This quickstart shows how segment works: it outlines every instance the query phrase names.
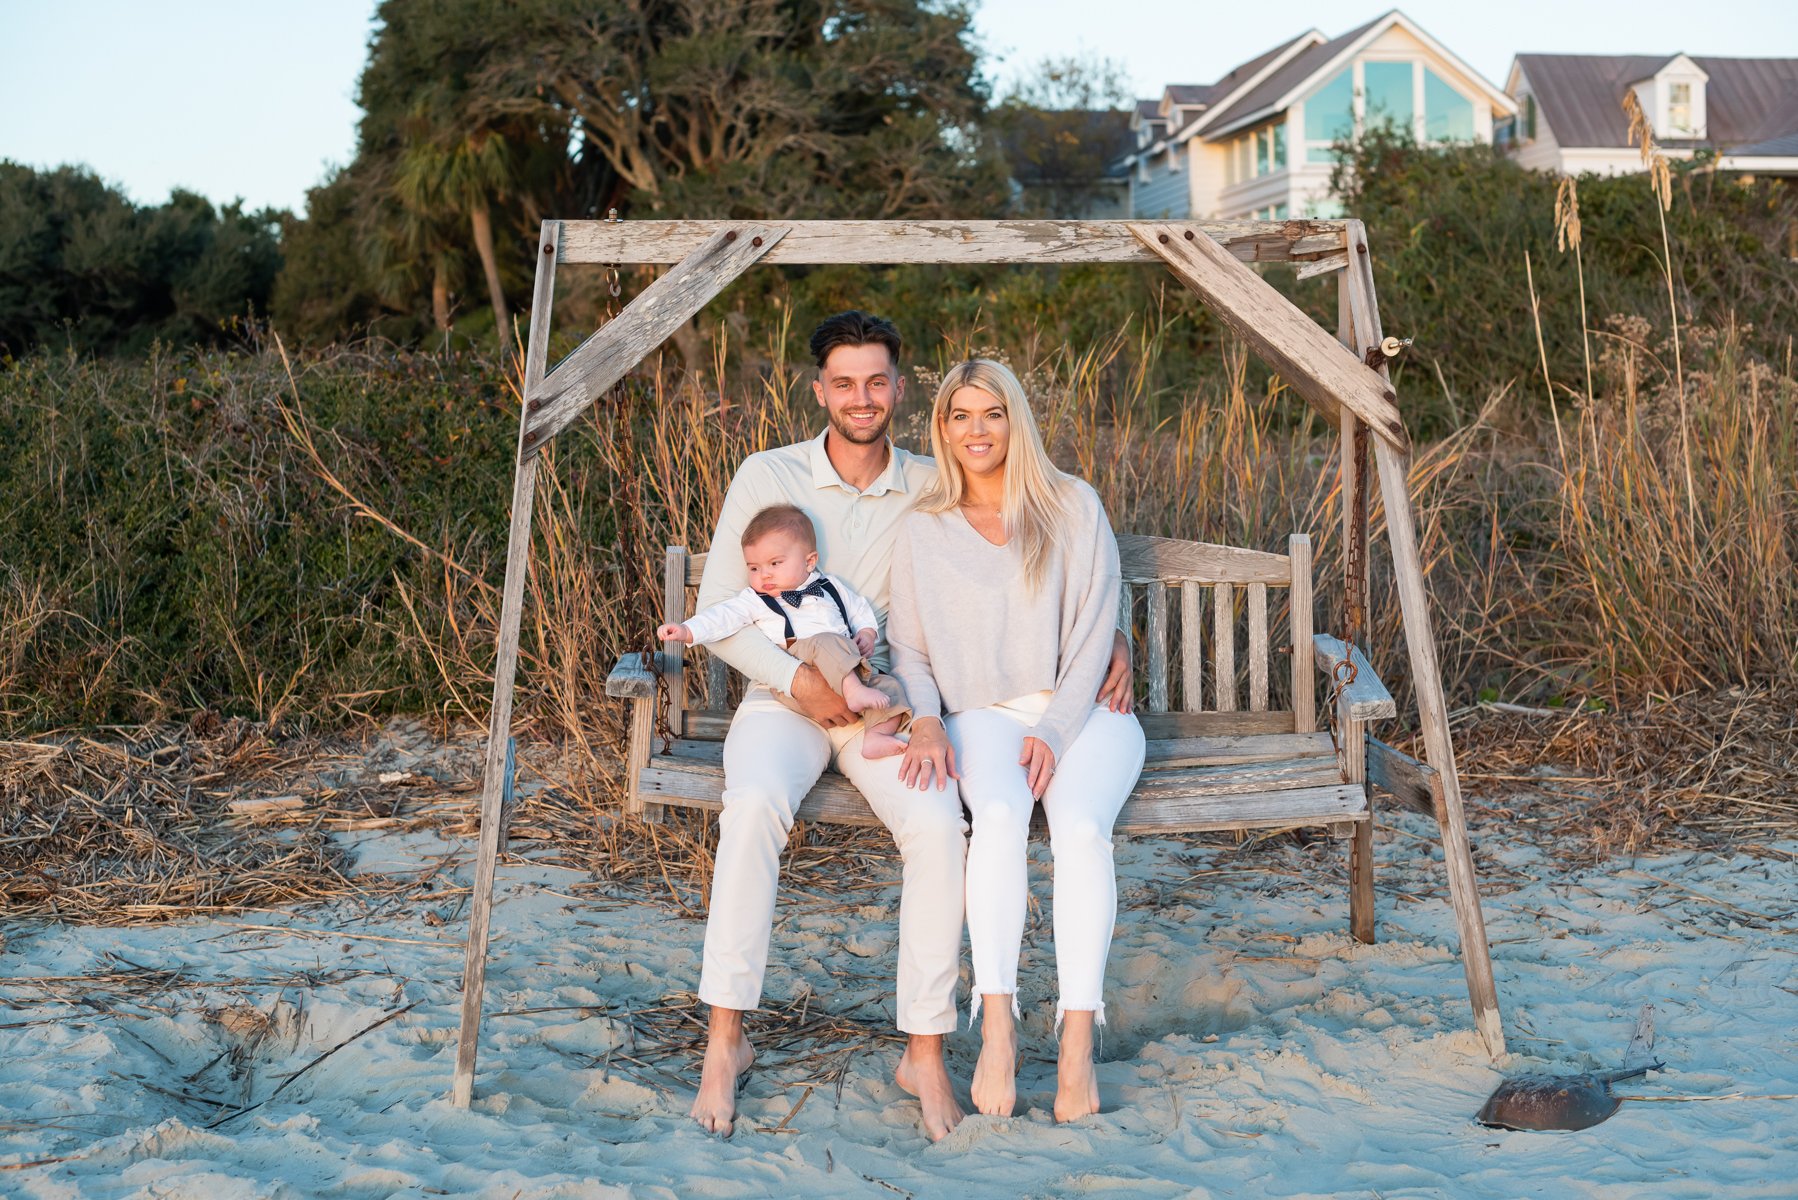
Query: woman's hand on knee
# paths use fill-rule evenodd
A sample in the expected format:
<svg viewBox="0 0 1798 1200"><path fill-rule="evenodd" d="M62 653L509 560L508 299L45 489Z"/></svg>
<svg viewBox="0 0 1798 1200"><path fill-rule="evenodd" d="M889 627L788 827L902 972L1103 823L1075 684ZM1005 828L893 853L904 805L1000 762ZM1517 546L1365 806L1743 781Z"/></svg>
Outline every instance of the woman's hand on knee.
<svg viewBox="0 0 1798 1200"><path fill-rule="evenodd" d="M1026 771L1027 785L1032 795L1038 799L1042 797L1053 778L1055 770L1055 756L1045 742L1035 737L1025 737L1019 763Z"/></svg>
<svg viewBox="0 0 1798 1200"><path fill-rule="evenodd" d="M900 764L900 781L907 786L926 791L934 779L938 791L946 788L948 780L961 778L955 765L953 748L949 742L942 721L936 717L913 721L910 741Z"/></svg>

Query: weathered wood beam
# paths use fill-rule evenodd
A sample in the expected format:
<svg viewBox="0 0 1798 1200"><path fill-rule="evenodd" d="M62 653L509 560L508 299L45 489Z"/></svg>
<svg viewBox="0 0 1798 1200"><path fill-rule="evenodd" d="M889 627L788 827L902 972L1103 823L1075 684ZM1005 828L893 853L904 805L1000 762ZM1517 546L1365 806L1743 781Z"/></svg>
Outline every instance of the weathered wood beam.
<svg viewBox="0 0 1798 1200"><path fill-rule="evenodd" d="M783 238L785 226L726 222L559 363L537 386L526 390L527 421L520 456L533 458L554 436L571 424L594 399L612 386ZM541 257L553 259L552 246L545 246Z"/></svg>
<svg viewBox="0 0 1798 1200"><path fill-rule="evenodd" d="M465 957L459 1037L451 1096L454 1107L466 1107L471 1102L481 1023L493 885L503 826L501 813L523 603L530 549L534 486L539 456L519 459L516 470L494 673L494 687L483 777L480 828ZM542 378L546 359L554 289L556 222L544 222L541 233L524 375L525 395ZM521 417L519 439L521 454L527 430Z"/></svg>
<svg viewBox="0 0 1798 1200"><path fill-rule="evenodd" d="M1392 795L1403 807L1435 818L1440 822L1446 819L1440 773L1430 766L1407 755L1368 733L1365 738L1367 780Z"/></svg>
<svg viewBox="0 0 1798 1200"><path fill-rule="evenodd" d="M1130 232L1129 223L1116 221L798 221L782 223L788 233L763 259L770 264L913 264L1158 262ZM741 226L731 222L690 220L646 221L563 221L558 260L565 263L660 264L680 262L720 230ZM1346 223L1339 220L1290 220L1286 221L1202 221L1177 223L1174 227L1206 235L1244 262L1312 262L1342 255Z"/></svg>
<svg viewBox="0 0 1798 1200"><path fill-rule="evenodd" d="M1343 687L1338 699L1349 715L1357 721L1366 721L1396 717L1396 702L1359 647L1350 647L1340 639L1328 634L1315 634L1312 639L1315 665L1333 688L1337 670L1343 661L1352 661L1355 668L1354 681Z"/></svg>
<svg viewBox="0 0 1798 1200"><path fill-rule="evenodd" d="M1261 358L1334 424L1340 407L1363 419L1382 442L1404 451L1410 445L1390 386L1271 286L1211 240L1173 223L1130 223L1137 237L1167 263L1169 269Z"/></svg>
<svg viewBox="0 0 1798 1200"><path fill-rule="evenodd" d="M1454 755L1408 481L1409 455L1404 449L1377 438L1373 447L1387 522L1387 535L1402 615L1427 762L1438 772L1443 794L1441 832L1451 898L1461 942L1461 956L1476 1025L1491 1056L1504 1054L1505 1039ZM1383 338L1365 234L1358 221L1350 224L1350 263L1346 274L1355 345L1379 345Z"/></svg>

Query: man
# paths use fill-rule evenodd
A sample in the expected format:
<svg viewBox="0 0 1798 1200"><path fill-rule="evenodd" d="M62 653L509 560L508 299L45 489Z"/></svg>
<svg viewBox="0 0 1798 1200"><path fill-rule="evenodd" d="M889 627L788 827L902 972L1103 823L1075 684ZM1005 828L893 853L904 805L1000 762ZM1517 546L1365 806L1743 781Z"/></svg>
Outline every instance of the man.
<svg viewBox="0 0 1798 1200"><path fill-rule="evenodd" d="M937 1141L963 1118L943 1060L943 1038L958 1026L955 1000L962 935L965 828L955 781L938 776L933 786L914 791L899 780L900 757L864 759L858 720L815 669L800 663L759 630L750 627L710 647L751 682L724 744L725 787L699 994L711 1011L701 1084L690 1115L709 1132L732 1132L738 1081L755 1056L743 1028L743 1013L758 1006L770 940L779 864L797 808L829 761L860 790L894 836L903 860L898 953L896 1023L909 1040L894 1079L920 1101L925 1132ZM899 372L901 337L891 322L854 310L830 317L815 330L810 346L820 372L812 387L829 423L818 439L752 455L738 470L725 497L700 586L698 606L714 605L747 585L740 549L741 530L754 513L771 504L795 504L811 517L818 537L819 569L839 576L874 605L884 626L894 531L935 469L934 461L893 446L886 433L905 386ZM1100 698L1127 705L1131 686L1122 638ZM771 697L770 688L788 693L807 713L794 713ZM885 666L884 630L872 658Z"/></svg>

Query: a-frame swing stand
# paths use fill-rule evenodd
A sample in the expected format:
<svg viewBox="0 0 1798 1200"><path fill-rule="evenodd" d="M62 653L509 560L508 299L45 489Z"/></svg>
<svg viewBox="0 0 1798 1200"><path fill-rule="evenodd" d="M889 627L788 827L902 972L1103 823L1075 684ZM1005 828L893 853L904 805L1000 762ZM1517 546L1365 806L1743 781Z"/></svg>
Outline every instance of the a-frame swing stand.
<svg viewBox="0 0 1798 1200"><path fill-rule="evenodd" d="M1490 1055L1503 1054L1504 1037L1465 821L1408 485L1409 442L1385 368L1371 369L1362 359L1382 338L1366 236L1360 221L1269 222L851 221L730 222L718 221L546 222L542 226L524 375L524 393L481 806L480 835L468 938L453 1103L466 1107L472 1096L481 1014L494 875L502 833L502 803L536 478L543 446L748 268L756 264L1162 263L1342 433L1344 545L1365 548L1367 532L1364 468L1356 443L1372 441L1431 786L1396 790L1395 799L1433 815L1439 826L1474 1021ZM556 270L561 263L673 265L555 368L545 370ZM1255 262L1296 263L1300 277L1339 272L1339 339L1333 338L1246 265ZM1365 608L1367 577L1352 568L1343 585ZM1344 561L1365 566L1365 553L1349 553Z"/></svg>

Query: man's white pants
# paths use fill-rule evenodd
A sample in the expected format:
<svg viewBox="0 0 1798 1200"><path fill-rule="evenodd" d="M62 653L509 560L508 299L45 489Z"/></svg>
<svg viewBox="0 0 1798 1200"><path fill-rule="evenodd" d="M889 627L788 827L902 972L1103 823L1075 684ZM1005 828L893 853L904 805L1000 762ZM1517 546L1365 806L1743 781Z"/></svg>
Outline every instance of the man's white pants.
<svg viewBox="0 0 1798 1200"><path fill-rule="evenodd" d="M862 725L829 730L782 706L765 687L752 687L736 712L724 745L725 788L698 998L709 1005L748 1011L759 1005L768 954L781 855L799 805L834 754L837 770L858 788L893 835L903 859L898 951L896 1024L907 1034L944 1034L958 1027L955 1001L962 936L966 830L956 785L917 791L899 782L900 755L871 761L861 757Z"/></svg>
<svg viewBox="0 0 1798 1200"><path fill-rule="evenodd" d="M1103 978L1116 918L1116 884L1111 835L1115 820L1137 779L1145 758L1145 737L1138 719L1097 706L1061 758L1041 801L1047 817L1053 861L1053 936L1058 982L1057 1023L1065 1010L1094 1011L1103 1024ZM1020 759L1023 742L1045 708L1048 692L949 716L946 725L961 776L962 796L973 819L967 866L967 919L974 974L974 1013L983 995L1016 995L1018 962L1027 908L1027 840L1034 803Z"/></svg>

